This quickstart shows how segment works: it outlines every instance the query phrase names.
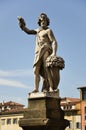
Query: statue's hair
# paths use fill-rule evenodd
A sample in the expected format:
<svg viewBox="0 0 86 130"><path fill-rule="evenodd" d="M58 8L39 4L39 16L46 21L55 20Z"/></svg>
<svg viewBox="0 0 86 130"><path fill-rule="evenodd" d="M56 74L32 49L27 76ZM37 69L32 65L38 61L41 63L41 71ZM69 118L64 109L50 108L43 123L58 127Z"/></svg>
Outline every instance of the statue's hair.
<svg viewBox="0 0 86 130"><path fill-rule="evenodd" d="M40 25L41 21L42 14L43 15L44 15L46 19L47 23L47 27L50 23L50 20L45 13L41 13L39 17L38 18L38 24L40 27L41 23Z"/></svg>

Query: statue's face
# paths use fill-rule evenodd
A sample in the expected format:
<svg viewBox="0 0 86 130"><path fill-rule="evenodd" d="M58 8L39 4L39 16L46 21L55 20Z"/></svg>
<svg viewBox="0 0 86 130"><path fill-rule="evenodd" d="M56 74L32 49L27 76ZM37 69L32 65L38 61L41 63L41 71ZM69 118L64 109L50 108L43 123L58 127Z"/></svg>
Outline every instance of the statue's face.
<svg viewBox="0 0 86 130"><path fill-rule="evenodd" d="M41 20L40 24L42 28L46 28L47 26L47 20L45 15L41 15Z"/></svg>

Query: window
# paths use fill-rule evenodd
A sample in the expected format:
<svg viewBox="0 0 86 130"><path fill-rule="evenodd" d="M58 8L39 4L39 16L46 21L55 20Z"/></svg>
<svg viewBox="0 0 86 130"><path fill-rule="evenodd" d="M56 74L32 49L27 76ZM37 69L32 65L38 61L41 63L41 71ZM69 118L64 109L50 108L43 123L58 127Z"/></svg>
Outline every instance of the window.
<svg viewBox="0 0 86 130"><path fill-rule="evenodd" d="M1 113L2 109L0 106L0 111Z"/></svg>
<svg viewBox="0 0 86 130"><path fill-rule="evenodd" d="M69 128L72 128L72 121L70 121Z"/></svg>
<svg viewBox="0 0 86 130"><path fill-rule="evenodd" d="M73 106L69 105L69 109L72 109L72 107Z"/></svg>
<svg viewBox="0 0 86 130"><path fill-rule="evenodd" d="M84 108L84 112L86 115L86 105Z"/></svg>
<svg viewBox="0 0 86 130"><path fill-rule="evenodd" d="M86 126L84 126L84 130L86 130Z"/></svg>
<svg viewBox="0 0 86 130"><path fill-rule="evenodd" d="M81 123L80 122L76 122L76 128L79 129L81 128Z"/></svg>
<svg viewBox="0 0 86 130"><path fill-rule="evenodd" d="M68 110L72 109L72 106L70 105L65 106L63 108L64 110Z"/></svg>
<svg viewBox="0 0 86 130"><path fill-rule="evenodd" d="M86 114L84 117L84 120L86 120Z"/></svg>
<svg viewBox="0 0 86 130"><path fill-rule="evenodd" d="M66 107L66 106L64 106L63 108L65 111Z"/></svg>
<svg viewBox="0 0 86 130"><path fill-rule="evenodd" d="M1 125L5 125L5 119L1 119Z"/></svg>
<svg viewBox="0 0 86 130"><path fill-rule="evenodd" d="M11 119L7 119L7 125L11 124Z"/></svg>
<svg viewBox="0 0 86 130"><path fill-rule="evenodd" d="M17 118L14 118L13 120L13 124L17 124Z"/></svg>
<svg viewBox="0 0 86 130"><path fill-rule="evenodd" d="M82 93L83 95L82 97L84 101L86 98L86 90L81 91L84 93Z"/></svg>

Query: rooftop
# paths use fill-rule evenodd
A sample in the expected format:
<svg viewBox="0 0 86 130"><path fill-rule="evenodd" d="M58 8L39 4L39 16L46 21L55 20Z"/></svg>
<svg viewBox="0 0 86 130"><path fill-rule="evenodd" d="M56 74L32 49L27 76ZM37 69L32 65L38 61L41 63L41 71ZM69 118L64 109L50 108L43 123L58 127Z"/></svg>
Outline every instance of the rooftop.
<svg viewBox="0 0 86 130"><path fill-rule="evenodd" d="M0 107L5 106L19 106L24 107L24 105L11 101L7 102L4 102L0 103Z"/></svg>
<svg viewBox="0 0 86 130"><path fill-rule="evenodd" d="M76 89L82 89L86 88L86 86L81 86L83 87L79 87Z"/></svg>
<svg viewBox="0 0 86 130"><path fill-rule="evenodd" d="M80 99L79 98L75 98L65 97L61 99L61 105L67 105L65 104L75 105L75 104L80 102Z"/></svg>

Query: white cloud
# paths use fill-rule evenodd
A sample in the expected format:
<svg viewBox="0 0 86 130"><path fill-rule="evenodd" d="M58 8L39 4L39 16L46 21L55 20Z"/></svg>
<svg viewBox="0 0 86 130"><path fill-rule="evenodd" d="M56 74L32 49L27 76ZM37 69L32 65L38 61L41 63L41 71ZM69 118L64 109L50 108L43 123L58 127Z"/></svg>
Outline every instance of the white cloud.
<svg viewBox="0 0 86 130"><path fill-rule="evenodd" d="M0 78L0 85L8 86L17 87L24 88L28 88L30 87L18 81L10 80Z"/></svg>
<svg viewBox="0 0 86 130"><path fill-rule="evenodd" d="M21 77L28 76L32 76L33 75L33 71L31 70L15 70L9 71L11 70L6 71L4 70L0 70L0 77L19 77L23 76Z"/></svg>

